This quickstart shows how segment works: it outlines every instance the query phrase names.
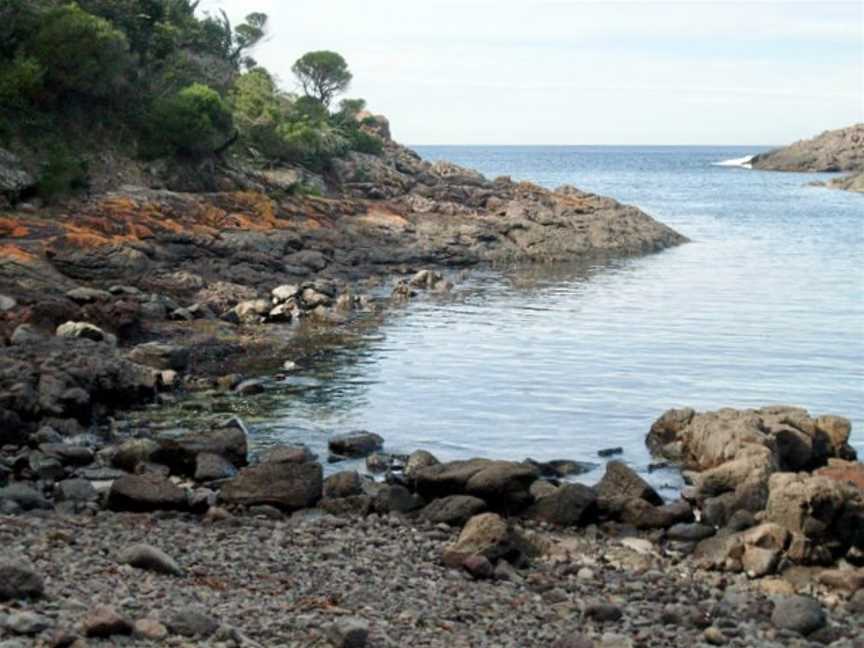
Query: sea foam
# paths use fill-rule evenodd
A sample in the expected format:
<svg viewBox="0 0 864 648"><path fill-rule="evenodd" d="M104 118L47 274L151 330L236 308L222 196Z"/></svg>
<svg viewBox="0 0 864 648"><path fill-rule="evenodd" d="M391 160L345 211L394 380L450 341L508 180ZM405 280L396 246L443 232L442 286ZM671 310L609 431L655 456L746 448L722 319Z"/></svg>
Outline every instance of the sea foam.
<svg viewBox="0 0 864 648"><path fill-rule="evenodd" d="M735 167L750 169L752 168L751 161L755 156L753 155L748 155L748 156L712 163L714 166Z"/></svg>

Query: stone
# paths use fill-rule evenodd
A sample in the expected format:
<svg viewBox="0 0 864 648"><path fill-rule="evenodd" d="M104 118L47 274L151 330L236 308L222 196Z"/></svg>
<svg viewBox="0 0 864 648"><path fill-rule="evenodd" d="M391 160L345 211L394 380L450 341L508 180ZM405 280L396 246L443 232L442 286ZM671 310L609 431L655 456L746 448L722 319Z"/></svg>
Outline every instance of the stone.
<svg viewBox="0 0 864 648"><path fill-rule="evenodd" d="M59 337L71 337L88 339L97 342L107 342L116 345L116 338L112 335L108 334L100 328L92 324L85 322L77 322L69 321L58 326L55 334Z"/></svg>
<svg viewBox="0 0 864 648"><path fill-rule="evenodd" d="M110 300L112 296L110 292L98 289L83 287L79 287L68 291L65 294L66 297L79 304L87 304L102 301L106 301Z"/></svg>
<svg viewBox="0 0 864 648"><path fill-rule="evenodd" d="M42 344L47 337L34 326L30 324L25 323L17 326L10 337L10 344L14 346L18 346L36 344Z"/></svg>
<svg viewBox="0 0 864 648"><path fill-rule="evenodd" d="M131 361L159 370L166 370L183 371L187 368L189 359L189 350L177 345L159 342L150 342L138 345L129 352L128 356Z"/></svg>
<svg viewBox="0 0 864 648"><path fill-rule="evenodd" d="M164 431L156 439L159 448L149 457L152 461L169 466L176 473L193 475L197 467L199 454L205 453L218 455L234 466L243 466L247 464L248 446L248 431L239 417L232 417L215 428L198 432L189 432L185 430Z"/></svg>
<svg viewBox="0 0 864 648"><path fill-rule="evenodd" d="M259 504L273 505L280 509L295 510L313 506L321 499L323 487L323 470L319 463L268 462L242 469L238 475L224 484L220 493L221 499L226 502L248 506Z"/></svg>
<svg viewBox="0 0 864 648"><path fill-rule="evenodd" d="M694 542L698 542L715 535L716 531L713 527L698 523L681 523L675 525L668 529L667 534L667 538L674 541Z"/></svg>
<svg viewBox="0 0 864 648"><path fill-rule="evenodd" d="M373 501L373 505L376 511L383 514L389 512L408 513L423 507L425 501L419 496L411 492L404 486L397 484L390 484L381 487L374 496Z"/></svg>
<svg viewBox="0 0 864 648"><path fill-rule="evenodd" d="M148 618L143 618L135 621L133 625L133 634L138 637L152 641L161 641L167 638L169 633L167 627L156 619Z"/></svg>
<svg viewBox="0 0 864 648"><path fill-rule="evenodd" d="M285 302L298 296L300 292L300 288L296 285L286 284L274 288L271 292L273 299L275 303Z"/></svg>
<svg viewBox="0 0 864 648"><path fill-rule="evenodd" d="M609 603L591 603L586 606L584 613L585 617L592 620L603 623L615 622L621 619L623 615L621 608L616 605Z"/></svg>
<svg viewBox="0 0 864 648"><path fill-rule="evenodd" d="M263 380L255 379L248 379L241 382L232 390L239 395L245 396L256 395L265 392L265 384Z"/></svg>
<svg viewBox="0 0 864 648"><path fill-rule="evenodd" d="M278 463L282 462L287 463L305 463L315 461L317 457L305 446L276 446L267 449L260 454L259 458L262 463Z"/></svg>
<svg viewBox="0 0 864 648"><path fill-rule="evenodd" d="M780 561L780 552L776 550L759 547L745 544L744 552L741 560L742 566L746 573L752 578L759 578L774 573Z"/></svg>
<svg viewBox="0 0 864 648"><path fill-rule="evenodd" d="M328 444L329 450L333 453L344 457L355 458L365 457L375 451L380 450L383 446L383 438L379 435L367 432L352 432L346 434L338 435L329 439Z"/></svg>
<svg viewBox="0 0 864 648"><path fill-rule="evenodd" d="M7 502L11 502L26 511L41 509L46 510L53 508L50 502L48 502L42 494L38 492L29 485L22 482L14 482L0 489L0 504Z"/></svg>
<svg viewBox="0 0 864 648"><path fill-rule="evenodd" d="M329 476L324 480L323 487L323 497L330 498L341 498L363 494L361 479L359 475L356 471L341 471Z"/></svg>
<svg viewBox="0 0 864 648"><path fill-rule="evenodd" d="M788 630L804 635L808 635L822 628L827 623L825 613L820 603L809 596L793 596L779 597L775 602L775 606L771 616L771 620L774 626L781 629Z"/></svg>
<svg viewBox="0 0 864 648"><path fill-rule="evenodd" d="M183 571L177 563L163 551L149 544L139 543L126 548L118 555L118 562L148 571L175 576L183 576Z"/></svg>
<svg viewBox="0 0 864 648"><path fill-rule="evenodd" d="M476 554L466 557L461 566L475 579L480 580L491 579L494 575L494 568L491 562L485 556Z"/></svg>
<svg viewBox="0 0 864 648"><path fill-rule="evenodd" d="M455 494L465 494L467 483L473 476L491 464L491 460L485 459L469 459L440 463L417 469L413 474L413 479L417 492L428 500Z"/></svg>
<svg viewBox="0 0 864 648"><path fill-rule="evenodd" d="M4 620L2 620L2 626L13 634L29 636L37 635L53 626L52 621L48 618L34 612L33 611L14 611Z"/></svg>
<svg viewBox="0 0 864 648"><path fill-rule="evenodd" d="M233 478L237 473L237 468L223 456L218 454L207 452L203 452L196 455L195 462L194 480L204 482Z"/></svg>
<svg viewBox="0 0 864 648"><path fill-rule="evenodd" d="M134 472L136 467L140 463L146 463L151 461L159 446L156 442L150 439L130 439L121 443L116 449L111 461L114 466L128 472Z"/></svg>
<svg viewBox="0 0 864 648"><path fill-rule="evenodd" d="M90 610L83 623L82 629L86 637L99 638L107 638L117 635L130 635L132 632L132 624L115 610L112 606L98 606Z"/></svg>
<svg viewBox="0 0 864 648"><path fill-rule="evenodd" d="M89 480L81 479L68 479L62 481L55 485L54 497L57 502L86 502L98 499L98 494L94 486Z"/></svg>
<svg viewBox="0 0 864 648"><path fill-rule="evenodd" d="M187 637L194 637L207 638L213 635L219 628L219 622L201 608L195 607L184 607L169 612L161 620L172 633Z"/></svg>
<svg viewBox="0 0 864 648"><path fill-rule="evenodd" d="M815 471L813 475L826 477L838 482L852 486L864 492L864 463L834 459L828 459L828 465Z"/></svg>
<svg viewBox="0 0 864 648"><path fill-rule="evenodd" d="M521 463L502 461L493 461L471 476L466 483L465 488L466 493L485 500L491 507L508 510L521 508L531 500L528 490L530 486L539 476L539 471L533 466Z"/></svg>
<svg viewBox="0 0 864 648"><path fill-rule="evenodd" d="M614 447L602 449L597 452L598 456L605 458L617 455L623 454L623 447Z"/></svg>
<svg viewBox="0 0 864 648"><path fill-rule="evenodd" d="M44 582L41 576L26 562L17 557L12 560L8 559L0 560L0 601L36 598L43 596L45 592Z"/></svg>
<svg viewBox="0 0 864 648"><path fill-rule="evenodd" d="M404 467L403 472L406 478L413 481L416 474L420 469L436 465L440 463L436 457L428 451L422 450L418 450L411 453L408 457Z"/></svg>
<svg viewBox="0 0 864 648"><path fill-rule="evenodd" d="M619 461L611 461L607 464L605 474L595 488L599 496L607 499L618 498L641 498L658 507L664 503L662 498L655 489L624 463Z"/></svg>
<svg viewBox="0 0 864 648"><path fill-rule="evenodd" d="M17 302L14 298L4 295L0 294L0 313L5 313L12 310L17 306Z"/></svg>
<svg viewBox="0 0 864 648"><path fill-rule="evenodd" d="M60 460L65 465L85 466L93 462L95 458L95 454L93 450L89 448L65 443L44 443L39 445L39 450L49 457Z"/></svg>
<svg viewBox="0 0 864 648"><path fill-rule="evenodd" d="M717 646L726 644L728 640L722 631L715 626L710 626L704 630L703 637L708 644Z"/></svg>
<svg viewBox="0 0 864 648"><path fill-rule="evenodd" d="M326 633L329 642L336 648L364 648L367 644L369 633L369 625L366 620L356 617L346 617L338 620L333 623L327 628Z"/></svg>
<svg viewBox="0 0 864 648"><path fill-rule="evenodd" d="M514 542L514 538L506 521L495 513L484 513L473 517L468 521L455 542L445 546L441 556L445 565L456 568L461 567L465 559L476 554L482 555L491 561L500 559L511 560L518 554L518 550Z"/></svg>
<svg viewBox="0 0 864 648"><path fill-rule="evenodd" d="M526 517L563 527L574 526L583 526L592 522L596 518L597 510L597 496L594 490L581 484L564 484L554 492L536 501L525 513Z"/></svg>
<svg viewBox="0 0 864 648"><path fill-rule="evenodd" d="M554 493L558 490L558 486L544 479L539 479L534 481L529 488L529 494L536 500Z"/></svg>
<svg viewBox="0 0 864 648"><path fill-rule="evenodd" d="M615 498L610 500L606 499L597 500L601 516L630 525L640 530L653 529L666 529L676 524L691 522L694 518L691 506L686 502L682 500L662 506L655 506L640 498Z"/></svg>
<svg viewBox="0 0 864 648"><path fill-rule="evenodd" d="M161 476L152 474L126 475L113 482L108 497L108 507L116 511L147 512L159 510L184 510L188 508L188 498L185 491L170 481Z"/></svg>
<svg viewBox="0 0 864 648"><path fill-rule="evenodd" d="M853 593L864 590L864 568L839 568L824 570L818 574L818 581L823 584L834 589L844 590Z"/></svg>
<svg viewBox="0 0 864 648"><path fill-rule="evenodd" d="M422 509L419 514L420 519L435 523L444 523L453 526L462 526L471 518L485 511L487 507L485 501L479 498L467 495L454 495L434 500Z"/></svg>

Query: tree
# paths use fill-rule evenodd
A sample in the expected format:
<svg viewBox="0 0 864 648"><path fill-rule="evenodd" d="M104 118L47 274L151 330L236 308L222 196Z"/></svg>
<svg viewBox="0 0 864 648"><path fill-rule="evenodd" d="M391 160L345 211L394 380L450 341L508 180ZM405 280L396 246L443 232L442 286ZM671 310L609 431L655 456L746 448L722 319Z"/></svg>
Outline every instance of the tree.
<svg viewBox="0 0 864 648"><path fill-rule="evenodd" d="M153 152L156 153L166 147L158 145L166 144L170 146L172 152L192 157L209 155L220 149L230 140L233 129L233 120L231 111L216 91L203 84L195 83L181 90L176 96L158 102L153 112Z"/></svg>
<svg viewBox="0 0 864 648"><path fill-rule="evenodd" d="M352 79L352 75L344 58L337 53L330 51L314 51L306 54L296 61L291 69L297 77L305 94L318 100L328 108L334 96L347 90Z"/></svg>

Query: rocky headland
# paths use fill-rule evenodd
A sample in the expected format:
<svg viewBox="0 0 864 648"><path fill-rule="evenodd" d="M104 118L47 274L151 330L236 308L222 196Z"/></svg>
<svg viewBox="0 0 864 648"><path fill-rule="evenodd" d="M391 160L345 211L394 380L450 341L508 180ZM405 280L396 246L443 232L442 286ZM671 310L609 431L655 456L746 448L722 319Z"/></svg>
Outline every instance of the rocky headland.
<svg viewBox="0 0 864 648"><path fill-rule="evenodd" d="M320 459L303 446L260 447L240 416L202 416L192 400L197 426L154 425L128 414L136 406L182 405L193 391L214 402L208 414L231 411L230 401L262 395L269 384L258 376L302 370L304 332L312 328L337 334L357 318L426 293L446 292L464 268L655 252L687 240L637 209L566 186L553 191L506 178L490 179L450 163L429 163L390 140L383 118L373 130L386 142L381 156L352 153L324 177L288 167L262 173L223 168L218 193L181 192L157 185L115 186L111 191L48 208L19 201L0 215L0 526L5 553L0 561L0 647L136 645L211 646L677 646L691 644L747 646L859 646L864 613L864 471L849 443L850 421L787 407L709 412L669 410L644 433L657 460L682 468L689 487L668 502L631 467L613 458L597 485L577 483L585 467L577 461L441 461L421 448L406 457L387 453L387 441L371 431L332 437L327 462L363 458L371 475L345 470L326 476ZM28 174L4 153L2 180L26 188Z"/></svg>
<svg viewBox="0 0 864 648"><path fill-rule="evenodd" d="M778 171L807 172L852 172L851 176L835 179L823 184L831 188L860 192L864 191L864 179L861 174L864 170L864 124L856 124L846 128L827 131L814 138L800 141L789 146L754 156L750 163L754 169Z"/></svg>

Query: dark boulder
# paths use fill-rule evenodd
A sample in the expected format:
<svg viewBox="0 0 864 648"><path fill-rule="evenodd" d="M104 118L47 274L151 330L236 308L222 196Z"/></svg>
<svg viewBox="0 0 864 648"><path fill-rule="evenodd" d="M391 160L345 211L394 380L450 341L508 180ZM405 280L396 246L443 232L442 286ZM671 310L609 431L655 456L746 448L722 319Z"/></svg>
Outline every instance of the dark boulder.
<svg viewBox="0 0 864 648"><path fill-rule="evenodd" d="M331 453L342 457L355 458L364 457L382 448L384 440L380 435L362 431L360 432L353 432L336 436L331 438L328 443L328 447Z"/></svg>
<svg viewBox="0 0 864 648"><path fill-rule="evenodd" d="M111 487L108 498L108 508L117 511L146 512L160 510L184 510L188 508L187 492L162 476L151 474L144 475L126 475L114 481Z"/></svg>
<svg viewBox="0 0 864 648"><path fill-rule="evenodd" d="M539 499L525 512L526 517L563 527L572 526L583 526L594 521L597 513L597 495L594 490L581 484L564 484L554 492Z"/></svg>
<svg viewBox="0 0 864 648"><path fill-rule="evenodd" d="M599 496L607 499L620 498L632 498L637 497L645 500L651 504L658 506L663 505L663 500L653 487L644 480L632 469L622 462L618 461L612 461L607 464L605 475L595 487Z"/></svg>
<svg viewBox="0 0 864 648"><path fill-rule="evenodd" d="M321 465L316 463L269 462L242 469L236 477L224 484L220 494L221 499L226 502L248 506L257 505L270 505L287 510L296 510L313 506L321 499L323 484L323 471Z"/></svg>

